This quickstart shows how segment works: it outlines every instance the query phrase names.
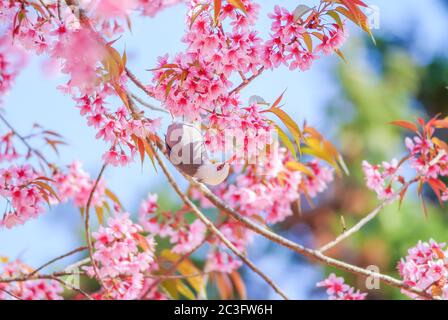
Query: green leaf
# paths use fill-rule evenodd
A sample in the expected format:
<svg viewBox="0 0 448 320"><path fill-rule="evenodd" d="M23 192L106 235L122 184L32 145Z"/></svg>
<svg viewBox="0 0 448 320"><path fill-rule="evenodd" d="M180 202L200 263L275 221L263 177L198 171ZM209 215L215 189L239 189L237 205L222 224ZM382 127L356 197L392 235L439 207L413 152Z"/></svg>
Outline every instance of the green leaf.
<svg viewBox="0 0 448 320"><path fill-rule="evenodd" d="M294 139L299 150L299 153L301 153L301 143L302 133L295 121L284 111L282 109L276 108L272 108L268 110L267 111L272 113L276 115L284 124L288 129L292 135Z"/></svg>
<svg viewBox="0 0 448 320"><path fill-rule="evenodd" d="M296 160L297 160L297 154L294 145L285 132L277 125L275 125L278 135L280 139L285 146L291 153Z"/></svg>
<svg viewBox="0 0 448 320"><path fill-rule="evenodd" d="M104 211L103 207L97 206L96 205L95 210L96 214L99 224L102 225L104 220Z"/></svg>

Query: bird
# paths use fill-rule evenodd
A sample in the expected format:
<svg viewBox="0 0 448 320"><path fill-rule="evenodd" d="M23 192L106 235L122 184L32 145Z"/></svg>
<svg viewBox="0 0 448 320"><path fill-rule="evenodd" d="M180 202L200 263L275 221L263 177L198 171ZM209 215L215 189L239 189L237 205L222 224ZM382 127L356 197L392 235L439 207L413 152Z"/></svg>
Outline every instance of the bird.
<svg viewBox="0 0 448 320"><path fill-rule="evenodd" d="M228 177L230 170L230 164L227 162L217 163L209 159L201 132L197 126L191 123L186 123L174 122L168 126L165 138L166 150L171 163L179 169L183 173L196 179L201 182L211 186L216 186L224 182Z"/></svg>

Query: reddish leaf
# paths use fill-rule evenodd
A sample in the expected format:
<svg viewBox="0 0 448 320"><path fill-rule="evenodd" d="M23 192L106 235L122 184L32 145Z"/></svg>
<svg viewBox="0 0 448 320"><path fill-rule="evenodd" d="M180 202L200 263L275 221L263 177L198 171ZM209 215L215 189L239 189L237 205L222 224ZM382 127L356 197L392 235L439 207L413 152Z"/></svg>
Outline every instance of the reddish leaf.
<svg viewBox="0 0 448 320"><path fill-rule="evenodd" d="M222 0L214 0L214 20L215 26L219 25L219 17L221 12Z"/></svg>
<svg viewBox="0 0 448 320"><path fill-rule="evenodd" d="M244 282L240 274L235 269L230 275L231 278L233 282L235 288L238 293L241 299L245 300L247 298L246 289Z"/></svg>
<svg viewBox="0 0 448 320"><path fill-rule="evenodd" d="M403 120L397 120L399 121L395 121L391 122L392 125L399 126L399 127L407 129L416 133L418 133L419 130L417 125L411 122Z"/></svg>
<svg viewBox="0 0 448 320"><path fill-rule="evenodd" d="M232 5L234 7L238 9L243 12L243 13L247 15L246 9L242 1L240 0L228 0L228 3Z"/></svg>

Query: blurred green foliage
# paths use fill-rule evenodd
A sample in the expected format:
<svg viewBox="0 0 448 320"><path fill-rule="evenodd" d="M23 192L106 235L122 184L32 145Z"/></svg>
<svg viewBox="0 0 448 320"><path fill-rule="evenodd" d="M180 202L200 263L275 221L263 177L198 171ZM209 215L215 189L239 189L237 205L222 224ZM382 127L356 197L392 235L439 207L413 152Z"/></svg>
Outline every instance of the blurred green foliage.
<svg viewBox="0 0 448 320"><path fill-rule="evenodd" d="M349 228L378 204L375 195L366 189L362 174L361 164L364 159L374 164L394 158L400 159L404 153L404 131L388 124L392 121L402 119L414 121L419 115L427 118L438 113L448 114L448 60L443 57L436 57L429 64L422 66L413 61L408 52L391 39L378 39L377 47L363 44L347 49L352 54L348 58L349 63L340 65L337 75L337 81L340 85L342 94L328 107L328 115L331 121L339 124L336 140L340 141L342 150L352 174L344 179L340 187L346 188L348 193L358 189L363 190L363 196L353 195L352 202L362 201L363 205L339 205L333 221L333 228L339 232L341 228L338 216L343 215ZM447 211L434 201L429 202L429 216L425 217L415 189L410 189L401 208L395 204L383 210L377 218L345 243L338 253L338 257L365 267L372 265L378 266L381 272L398 277L396 266L400 258L406 256L407 250L420 240L427 241L432 238L440 242L448 241L448 216ZM371 290L368 295L372 299L406 299L398 290L382 285L380 290ZM352 280L361 290L365 290L365 280L345 274L347 278ZM363 208L361 213L352 208ZM342 273L332 268L331 272Z"/></svg>

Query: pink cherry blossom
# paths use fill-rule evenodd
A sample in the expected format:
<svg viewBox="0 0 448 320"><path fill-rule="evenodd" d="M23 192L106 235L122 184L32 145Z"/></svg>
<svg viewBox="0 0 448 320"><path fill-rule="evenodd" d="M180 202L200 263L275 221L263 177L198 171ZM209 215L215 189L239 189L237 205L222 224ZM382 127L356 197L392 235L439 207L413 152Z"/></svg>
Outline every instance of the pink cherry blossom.
<svg viewBox="0 0 448 320"><path fill-rule="evenodd" d="M63 300L62 294L64 290L60 283L54 280L38 279L36 280L31 280L20 282L0 283L0 300L16 300L16 297L25 300ZM34 270L22 262L18 260L6 263L2 265L0 263L0 278L5 279L17 278L25 276Z"/></svg>
<svg viewBox="0 0 448 320"><path fill-rule="evenodd" d="M341 277L336 277L336 275L332 273L328 278L321 282L317 283L317 287L321 287L326 288L326 292L330 300L364 300L368 294L362 293L359 290L355 291L355 289L346 284L345 285L345 280Z"/></svg>
<svg viewBox="0 0 448 320"><path fill-rule="evenodd" d="M391 163L385 162L381 165L372 166L366 161L362 163L366 183L368 188L376 192L380 200L390 200L394 198L395 192L394 185L396 181L402 181L402 177L397 174L398 167L398 161L394 158Z"/></svg>
<svg viewBox="0 0 448 320"><path fill-rule="evenodd" d="M185 216L187 212L183 210L174 213L172 212L164 212L158 213L157 196L155 195L149 194L147 199L141 203L139 213L139 223L143 226L144 230L155 236L156 235L163 237L169 237L170 242L173 246L172 251L179 254L184 254L189 252L204 241L206 232L206 227L199 219L189 223Z"/></svg>
<svg viewBox="0 0 448 320"><path fill-rule="evenodd" d="M137 298L141 293L143 289L145 280L145 272L150 271L151 265L154 259L153 257L155 244L151 237L147 238L140 234L143 230L142 227L132 222L129 218L129 214L125 213L118 213L113 217L109 218L107 227L100 226L99 230L92 235L95 240L95 251L93 257L98 267L99 280L103 285L102 299L122 299L127 300ZM91 277L96 276L94 266L90 266L85 269Z"/></svg>
<svg viewBox="0 0 448 320"><path fill-rule="evenodd" d="M446 264L446 258L448 251L444 248L446 247L445 243L438 243L431 239L429 242L425 242L419 241L416 246L408 250L408 255L399 262L397 267L399 272L406 284L419 288L434 296L437 296L444 299L448 299L447 290L447 286L448 268ZM412 293L402 289L402 292L412 298L419 299L419 297Z"/></svg>

